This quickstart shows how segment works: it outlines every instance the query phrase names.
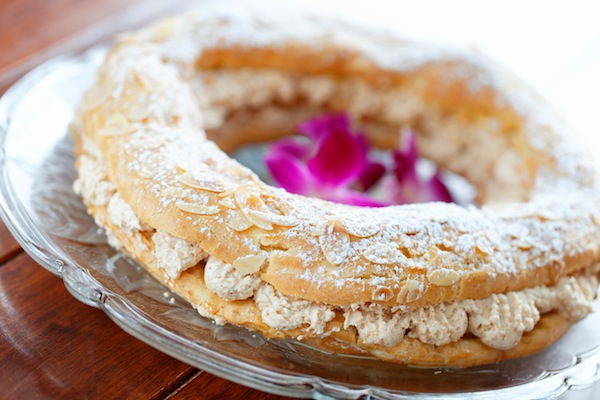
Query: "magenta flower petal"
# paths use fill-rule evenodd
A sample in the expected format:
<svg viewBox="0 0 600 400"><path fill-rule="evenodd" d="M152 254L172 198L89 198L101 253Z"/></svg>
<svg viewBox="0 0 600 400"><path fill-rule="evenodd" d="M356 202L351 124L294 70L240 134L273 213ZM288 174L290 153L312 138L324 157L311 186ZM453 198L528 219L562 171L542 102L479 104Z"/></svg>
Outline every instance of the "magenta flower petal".
<svg viewBox="0 0 600 400"><path fill-rule="evenodd" d="M399 150L394 151L393 155L394 163L395 163L394 172L396 179L400 182L411 181L415 182L418 180L416 168L419 156L418 153L415 136L413 132L409 130L403 132L402 145Z"/></svg>
<svg viewBox="0 0 600 400"><path fill-rule="evenodd" d="M385 165L375 162L367 162L359 177L360 187L361 191L367 191L372 187L382 178L386 171Z"/></svg>
<svg viewBox="0 0 600 400"><path fill-rule="evenodd" d="M378 207L390 205L429 201L452 201L451 195L442 180L438 171L430 177L422 177L417 169L419 157L415 135L410 130L404 131L400 148L393 152L394 165L389 174L384 165L369 159L370 148L365 135L361 132L351 131L350 120L346 114L332 114L316 118L299 125L298 130L304 137L304 142L292 139L283 139L277 142L270 148L265 160L268 168L276 183L291 192L357 206Z"/></svg>
<svg viewBox="0 0 600 400"><path fill-rule="evenodd" d="M336 131L337 130L346 132L350 132L350 122L348 116L343 113L338 113L336 114L330 114L312 119L303 123L298 126L298 132L314 140L319 141L326 135L332 131Z"/></svg>
<svg viewBox="0 0 600 400"><path fill-rule="evenodd" d="M448 189L441 179L440 173L438 170L430 179L427 184L427 188L429 193L429 201L453 202L453 199Z"/></svg>
<svg viewBox="0 0 600 400"><path fill-rule="evenodd" d="M271 153L266 156L264 160L269 171L275 182L281 187L292 193L301 194L308 194L312 189L313 183L309 172L304 164L298 160L281 153Z"/></svg>
<svg viewBox="0 0 600 400"><path fill-rule="evenodd" d="M386 186L395 204L404 204L420 202L436 201L451 202L452 198L441 178L439 171L436 171L434 175L428 178L420 177L417 170L417 164L419 160L419 155L414 134L410 131L405 131L403 138L402 148L394 152L393 157L395 163L394 172L395 181L390 181L386 182Z"/></svg>
<svg viewBox="0 0 600 400"><path fill-rule="evenodd" d="M269 154L273 154L286 155L296 159L305 160L311 155L312 149L311 143L306 142L297 140L290 138L284 138L272 144L269 150Z"/></svg>
<svg viewBox="0 0 600 400"><path fill-rule="evenodd" d="M359 176L365 164L365 153L362 145L347 130L334 129L322 137L317 154L307 162L308 169L317 180L324 186L341 186L349 184Z"/></svg>
<svg viewBox="0 0 600 400"><path fill-rule="evenodd" d="M409 129L402 132L403 137L403 141L401 151L406 158L408 163L415 165L418 160L419 155L416 142L416 138L413 131Z"/></svg>

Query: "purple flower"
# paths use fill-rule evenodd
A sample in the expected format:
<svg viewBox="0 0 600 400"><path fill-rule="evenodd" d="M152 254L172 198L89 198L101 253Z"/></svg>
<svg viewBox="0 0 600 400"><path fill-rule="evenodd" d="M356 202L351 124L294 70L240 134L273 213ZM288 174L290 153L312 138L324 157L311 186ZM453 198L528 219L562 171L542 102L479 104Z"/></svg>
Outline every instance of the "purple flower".
<svg viewBox="0 0 600 400"><path fill-rule="evenodd" d="M414 134L410 131L405 131L401 148L393 152L394 165L391 172L386 177L386 169L383 164L369 160L369 146L363 133L351 131L348 115L339 113L320 117L307 121L298 127L299 132L303 137L281 139L272 145L265 157L266 165L276 183L290 192L351 205L378 207L389 205L431 201L452 201L450 194L441 179L439 171L424 179L416 170L419 157Z"/></svg>
<svg viewBox="0 0 600 400"><path fill-rule="evenodd" d="M421 177L417 170L417 164L419 160L419 156L414 133L410 130L403 131L403 142L400 148L393 153L394 164L393 173L395 179L386 181L386 188L391 197L391 201L395 204L404 204L433 201L452 202L453 200L447 188L441 179L441 173L437 170L428 178Z"/></svg>
<svg viewBox="0 0 600 400"><path fill-rule="evenodd" d="M387 205L363 193L378 182L385 172L385 167L381 164L369 160L367 156L369 148L363 133L351 131L349 117L344 114L333 114L316 118L301 124L297 130L309 140L282 139L271 147L265 158L266 165L276 183L290 192L310 196L341 203L363 206L381 206Z"/></svg>

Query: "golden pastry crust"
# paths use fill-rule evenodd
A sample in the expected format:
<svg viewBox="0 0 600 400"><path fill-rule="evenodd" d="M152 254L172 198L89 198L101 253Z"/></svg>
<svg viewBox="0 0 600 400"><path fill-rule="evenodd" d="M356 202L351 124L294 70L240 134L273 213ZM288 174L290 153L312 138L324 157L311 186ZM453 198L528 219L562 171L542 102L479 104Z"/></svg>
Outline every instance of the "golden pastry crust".
<svg viewBox="0 0 600 400"><path fill-rule="evenodd" d="M334 306L361 304L428 306L456 300L483 299L495 294L554 284L561 278L600 262L600 200L595 173L568 141L568 133L542 101L507 73L476 52L445 50L379 32L371 32L350 25L307 17L294 22L270 20L266 15L213 14L201 11L170 19L120 39L100 69L98 80L83 101L74 125L82 153L101 159L110 180L144 225L194 244L224 263L250 266L280 294ZM480 207L462 207L452 204L431 203L378 209L360 208L294 195L262 183L253 173L230 158L214 143L226 148L288 132L308 111L348 110L357 124L371 127L371 142L383 147L397 146L400 127L415 125L424 153L443 166L468 178L477 188ZM543 316L539 326L513 350L481 352L482 343L476 339L463 339L432 351L432 347L408 338L392 349L360 344L362 348L386 360L418 364L472 365L528 354L554 342L571 323L554 313ZM254 328L271 337L306 336L306 331L279 332L263 323L252 300L231 303L206 290L200 268L184 272L178 279L168 279L153 265L152 257L139 251L114 229L127 252L147 265L152 273L189 300L232 323ZM85 199L93 214L107 227L111 224L101 216L106 206ZM324 346L334 346L336 336L352 335L343 329L322 340ZM273 87L257 94L253 76L264 80L258 84ZM311 89L320 83L330 88L319 97ZM414 109L409 113L393 113L407 103ZM360 104L361 94L376 104ZM466 356L474 347L481 356Z"/></svg>

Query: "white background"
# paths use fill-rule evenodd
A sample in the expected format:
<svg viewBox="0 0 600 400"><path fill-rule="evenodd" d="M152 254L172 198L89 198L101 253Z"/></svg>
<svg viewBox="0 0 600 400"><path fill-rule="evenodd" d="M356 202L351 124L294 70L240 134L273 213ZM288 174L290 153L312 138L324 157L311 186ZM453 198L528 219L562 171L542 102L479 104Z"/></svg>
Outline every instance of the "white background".
<svg viewBox="0 0 600 400"><path fill-rule="evenodd" d="M555 1L530 0L526 1L507 0L494 2L465 0L439 1L430 0L394 1L373 0L343 1L304 0L309 4L335 14L360 19L407 33L420 39L463 45L472 45L511 69L524 80L536 88L568 121L598 155L595 159L600 160L600 1L587 0Z"/></svg>

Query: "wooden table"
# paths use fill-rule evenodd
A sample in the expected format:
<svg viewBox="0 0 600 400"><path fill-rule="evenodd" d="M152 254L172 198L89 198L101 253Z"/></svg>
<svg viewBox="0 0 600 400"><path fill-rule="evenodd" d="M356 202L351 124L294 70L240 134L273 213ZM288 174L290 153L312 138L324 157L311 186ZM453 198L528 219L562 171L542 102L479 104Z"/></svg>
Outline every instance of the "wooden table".
<svg viewBox="0 0 600 400"><path fill-rule="evenodd" d="M42 268L24 252L0 221L0 398L13 399L77 398L204 399L276 399L281 397L267 394L235 384L180 362L131 337L115 325L103 312L80 303L69 294L61 281ZM146 0L142 9L138 0L0 0L0 94L4 93L10 84L35 65L59 53L85 48L120 30L133 27L161 13L161 9L178 7L182 2ZM569 398L595 398L593 392L583 396L570 394Z"/></svg>
<svg viewBox="0 0 600 400"><path fill-rule="evenodd" d="M80 303L69 294L60 279L48 273L23 251L0 221L0 399L77 399L82 398L101 399L211 399L282 399L225 380L192 367L158 351L125 333L101 311ZM1 0L0 5L0 94L4 93L10 84L29 69L58 53L79 49L110 36L113 32L142 23L145 18L150 18L169 2L146 1L144 9L138 7L139 0Z"/></svg>

